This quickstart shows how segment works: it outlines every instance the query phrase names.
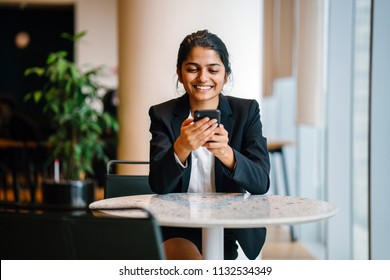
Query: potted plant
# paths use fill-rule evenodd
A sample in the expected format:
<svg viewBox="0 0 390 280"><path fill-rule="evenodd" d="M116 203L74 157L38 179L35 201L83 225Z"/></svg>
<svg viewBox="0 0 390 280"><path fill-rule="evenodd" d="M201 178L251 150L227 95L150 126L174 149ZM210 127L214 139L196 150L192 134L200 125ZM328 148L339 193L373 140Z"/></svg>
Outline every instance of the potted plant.
<svg viewBox="0 0 390 280"><path fill-rule="evenodd" d="M61 50L49 54L44 67L31 67L24 72L26 76L35 74L45 79L43 87L26 95L26 100L31 98L36 102L42 101L44 113L53 122L55 129L54 133L50 135L46 144L49 152L49 162L59 163L60 173L52 179L44 178L42 185L43 201L49 203L68 204L72 207L80 207L87 206L91 199L90 194L93 183L87 176L94 174L93 163L97 160L108 160L105 151L104 133L109 130L114 132L118 132L118 123L111 115L98 109L95 104L101 102L103 98L101 90L103 89L98 79L103 73L104 67L98 67L85 71L69 59L66 51ZM62 37L73 42L73 47L86 33L82 31L74 36L62 33ZM84 195L86 199L79 198Z"/></svg>

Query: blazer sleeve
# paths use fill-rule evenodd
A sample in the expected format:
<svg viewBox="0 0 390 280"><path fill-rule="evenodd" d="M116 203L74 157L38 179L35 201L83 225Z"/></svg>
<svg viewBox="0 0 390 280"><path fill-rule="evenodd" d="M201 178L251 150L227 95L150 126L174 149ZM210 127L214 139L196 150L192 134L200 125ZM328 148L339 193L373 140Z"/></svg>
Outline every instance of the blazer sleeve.
<svg viewBox="0 0 390 280"><path fill-rule="evenodd" d="M181 192L180 183L183 176L189 176L190 168L184 168L177 163L174 156L173 145L175 138L171 125L172 118L169 113L164 113L165 110L160 110L163 109L152 105L149 111L149 115L151 120L150 131L152 135L150 142L150 159L149 182L151 188L155 193L163 194L173 192Z"/></svg>
<svg viewBox="0 0 390 280"><path fill-rule="evenodd" d="M239 110L244 113L235 114L236 118L230 141L230 144L233 149L236 162L236 167L233 173L224 172L225 176L230 176L230 179L234 181L234 183L250 193L255 194L264 194L269 190L270 182L269 178L270 164L266 138L262 134L262 126L260 118L260 112L259 105L256 100L252 100L249 105L246 110ZM227 186L228 179L224 181Z"/></svg>

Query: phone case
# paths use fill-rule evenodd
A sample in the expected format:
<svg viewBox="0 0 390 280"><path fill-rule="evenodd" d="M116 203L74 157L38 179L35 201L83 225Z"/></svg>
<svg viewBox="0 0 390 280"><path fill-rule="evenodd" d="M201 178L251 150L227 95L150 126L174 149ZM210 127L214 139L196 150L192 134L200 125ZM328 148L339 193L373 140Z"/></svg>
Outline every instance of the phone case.
<svg viewBox="0 0 390 280"><path fill-rule="evenodd" d="M209 117L211 119L217 119L218 125L220 122L220 117L221 113L220 110L216 109L218 110L196 110L194 113L194 120L195 122L205 117Z"/></svg>

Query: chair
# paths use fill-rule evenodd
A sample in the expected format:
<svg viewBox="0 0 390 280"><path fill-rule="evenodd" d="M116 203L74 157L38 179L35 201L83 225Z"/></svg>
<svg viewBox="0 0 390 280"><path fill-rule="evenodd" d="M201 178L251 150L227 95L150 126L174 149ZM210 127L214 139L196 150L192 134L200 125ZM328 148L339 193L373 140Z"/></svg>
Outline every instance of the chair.
<svg viewBox="0 0 390 280"><path fill-rule="evenodd" d="M147 175L122 175L109 173L111 172L111 167L115 164L119 164L142 165L149 164L149 162L139 161L112 160L111 160L107 164L107 170L105 186L104 191L104 198L110 198L114 197L131 195L146 194L152 194L154 193L151 189L149 184Z"/></svg>
<svg viewBox="0 0 390 280"><path fill-rule="evenodd" d="M65 223L58 217L51 215L40 215L33 212L21 212L17 209L6 209L0 211L0 223L1 227L0 234L0 255L2 260L31 260L36 259L46 260L56 259L54 260L70 259L73 257L73 253L70 236Z"/></svg>
<svg viewBox="0 0 390 280"><path fill-rule="evenodd" d="M142 211L146 214L139 218L121 218L110 216L94 216L90 212L78 213L45 212L41 213L28 211L0 210L0 222L1 226L0 237L0 259L56 259L67 260L71 259L84 260L152 260L165 259L160 228L152 215L145 209L136 208L133 210Z"/></svg>
<svg viewBox="0 0 390 280"><path fill-rule="evenodd" d="M103 259L116 260L157 260L166 259L162 245L162 236L160 228L152 214L145 209L134 208L134 210L140 210L147 214L143 218L120 218L111 216L90 218L92 216L68 217L68 223L72 237L75 255L75 259L83 260L84 259L99 260Z"/></svg>

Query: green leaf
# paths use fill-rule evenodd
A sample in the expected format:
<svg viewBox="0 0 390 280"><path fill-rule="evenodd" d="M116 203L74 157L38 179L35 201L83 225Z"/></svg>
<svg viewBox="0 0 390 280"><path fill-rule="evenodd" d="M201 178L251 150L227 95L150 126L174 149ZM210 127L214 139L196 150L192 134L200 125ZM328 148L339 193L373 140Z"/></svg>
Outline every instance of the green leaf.
<svg viewBox="0 0 390 280"><path fill-rule="evenodd" d="M102 129L98 123L94 122L90 122L90 128L94 131L99 134L102 133Z"/></svg>
<svg viewBox="0 0 390 280"><path fill-rule="evenodd" d="M59 51L56 53L58 57L62 58L66 58L68 54L68 52L66 51Z"/></svg>
<svg viewBox="0 0 390 280"><path fill-rule="evenodd" d="M73 37L71 34L67 33L63 33L62 32L61 37L70 41L74 43L78 41L81 38L87 33L86 31L82 31L78 33L76 33Z"/></svg>
<svg viewBox="0 0 390 280"><path fill-rule="evenodd" d="M60 80L64 79L65 73L67 69L67 64L65 60L63 59L59 59L57 63L58 79Z"/></svg>
<svg viewBox="0 0 390 280"><path fill-rule="evenodd" d="M87 32L86 31L82 31L77 33L76 34L74 37L74 42L76 42L81 38L86 35Z"/></svg>
<svg viewBox="0 0 390 280"><path fill-rule="evenodd" d="M38 90L36 91L34 91L33 96L35 102L37 103L41 100L43 92L42 94L42 91Z"/></svg>
<svg viewBox="0 0 390 280"><path fill-rule="evenodd" d="M70 67L69 68L72 80L74 80L75 81L79 79L80 75L80 73L77 67L78 66L76 66L72 64L68 66Z"/></svg>
<svg viewBox="0 0 390 280"><path fill-rule="evenodd" d="M67 33L61 33L61 37L68 40L72 42L75 42L73 40L73 36L71 34Z"/></svg>
<svg viewBox="0 0 390 280"><path fill-rule="evenodd" d="M49 55L46 62L48 65L52 64L56 61L58 56L57 53L53 53L49 54Z"/></svg>
<svg viewBox="0 0 390 280"><path fill-rule="evenodd" d="M27 76L33 74L37 74L35 75L41 76L43 75L45 71L44 68L40 67L31 67L33 68L29 68L25 70L24 75Z"/></svg>

